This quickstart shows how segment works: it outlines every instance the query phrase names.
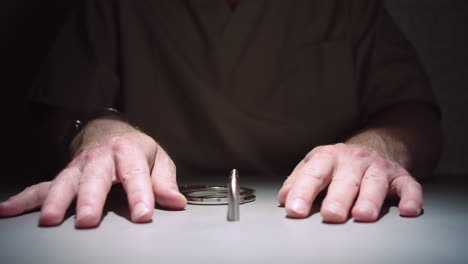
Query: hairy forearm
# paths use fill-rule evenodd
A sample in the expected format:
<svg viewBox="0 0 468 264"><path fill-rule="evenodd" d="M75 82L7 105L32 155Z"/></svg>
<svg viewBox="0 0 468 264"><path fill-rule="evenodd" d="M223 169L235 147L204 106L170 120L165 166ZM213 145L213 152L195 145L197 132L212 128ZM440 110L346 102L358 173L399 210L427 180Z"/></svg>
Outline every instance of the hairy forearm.
<svg viewBox="0 0 468 264"><path fill-rule="evenodd" d="M373 117L369 122L366 127L348 139L345 143L359 145L376 151L394 161L398 163L405 168L415 177L419 179L426 178L430 176L440 155L441 149L442 134L439 120L437 114L428 105L415 103L409 103L396 105L388 109Z"/></svg>

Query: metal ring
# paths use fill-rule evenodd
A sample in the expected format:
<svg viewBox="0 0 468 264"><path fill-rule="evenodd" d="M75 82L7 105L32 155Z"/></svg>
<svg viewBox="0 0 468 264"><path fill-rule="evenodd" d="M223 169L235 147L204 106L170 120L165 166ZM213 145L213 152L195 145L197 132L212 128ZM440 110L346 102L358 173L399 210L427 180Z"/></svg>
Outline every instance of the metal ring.
<svg viewBox="0 0 468 264"><path fill-rule="evenodd" d="M179 191L186 197L189 204L208 205L228 205L228 188L225 186L194 185L190 186L179 186ZM250 202L255 201L256 198L254 189L244 187L240 187L240 195L239 200L240 204L246 203Z"/></svg>

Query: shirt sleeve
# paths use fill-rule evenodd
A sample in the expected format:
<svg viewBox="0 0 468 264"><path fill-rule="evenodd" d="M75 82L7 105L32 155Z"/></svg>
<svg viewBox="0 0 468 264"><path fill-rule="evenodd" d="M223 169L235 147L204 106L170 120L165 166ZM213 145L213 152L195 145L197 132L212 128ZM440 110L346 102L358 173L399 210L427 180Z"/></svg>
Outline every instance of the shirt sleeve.
<svg viewBox="0 0 468 264"><path fill-rule="evenodd" d="M395 104L414 102L428 104L440 115L440 111L436 102L429 79L420 63L416 50L405 37L386 10L381 1L370 0L352 1L351 13L352 25L352 37L355 53L357 83L359 88L360 110L364 122L377 113Z"/></svg>
<svg viewBox="0 0 468 264"><path fill-rule="evenodd" d="M88 112L107 107L116 107L119 92L118 59L117 23L113 15L111 1L97 0L85 0L78 3L59 36L46 61L42 67L29 94L30 101L75 111Z"/></svg>

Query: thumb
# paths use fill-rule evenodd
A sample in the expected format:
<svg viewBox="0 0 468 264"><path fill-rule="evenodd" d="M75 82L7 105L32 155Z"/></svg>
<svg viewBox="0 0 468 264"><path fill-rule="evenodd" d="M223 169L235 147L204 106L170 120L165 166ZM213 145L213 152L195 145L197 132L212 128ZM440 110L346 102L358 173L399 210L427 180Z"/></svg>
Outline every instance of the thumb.
<svg viewBox="0 0 468 264"><path fill-rule="evenodd" d="M159 146L158 147L154 164L151 175L154 195L155 195L155 200L162 208L176 210L180 210L184 209L187 203L186 199L179 191L176 179L176 168L174 163L165 151Z"/></svg>

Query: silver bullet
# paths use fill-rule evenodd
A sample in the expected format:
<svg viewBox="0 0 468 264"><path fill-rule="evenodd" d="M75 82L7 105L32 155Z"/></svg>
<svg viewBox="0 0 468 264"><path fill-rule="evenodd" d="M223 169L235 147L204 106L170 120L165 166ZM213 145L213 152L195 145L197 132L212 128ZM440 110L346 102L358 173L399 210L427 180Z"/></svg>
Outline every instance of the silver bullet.
<svg viewBox="0 0 468 264"><path fill-rule="evenodd" d="M230 173L228 187L228 209L227 220L230 221L239 221L240 219L240 186L238 182L239 174L237 170L233 169Z"/></svg>

